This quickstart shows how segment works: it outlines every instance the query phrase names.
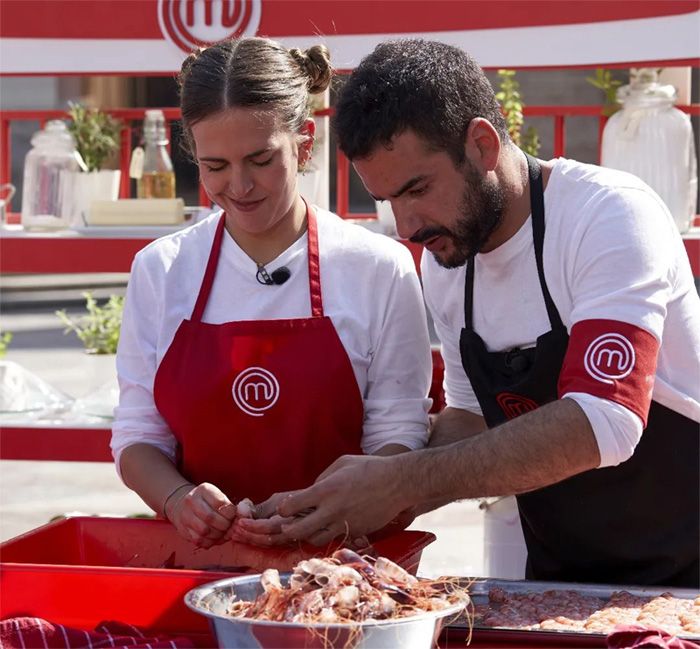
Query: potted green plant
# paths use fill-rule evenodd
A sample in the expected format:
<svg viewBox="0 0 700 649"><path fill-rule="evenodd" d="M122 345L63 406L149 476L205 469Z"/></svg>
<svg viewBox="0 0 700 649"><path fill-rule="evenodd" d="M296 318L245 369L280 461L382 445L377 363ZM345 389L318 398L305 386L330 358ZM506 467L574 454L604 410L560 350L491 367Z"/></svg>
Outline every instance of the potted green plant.
<svg viewBox="0 0 700 649"><path fill-rule="evenodd" d="M89 210L91 202L97 200L114 200L118 198L121 175L120 170L103 168L118 150L120 145L121 122L110 115L95 108L89 108L82 104L70 102L68 113L70 120L68 128L75 141L77 151L81 160L81 171L75 174L73 218L70 225L77 226L87 225L89 220Z"/></svg>
<svg viewBox="0 0 700 649"><path fill-rule="evenodd" d="M74 409L78 412L86 415L110 418L118 401L118 386L116 377L115 356L120 333L124 301L124 297L113 295L101 306L90 292L85 292L86 312L77 318L68 315L64 309L55 312L65 326L64 334L74 333L84 345L86 356L81 364L86 367L85 378L87 389L85 395L77 400Z"/></svg>
<svg viewBox="0 0 700 649"><path fill-rule="evenodd" d="M115 354L119 337L123 308L124 298L116 295L111 295L104 306L98 305L97 301L89 291L82 294L86 299L86 313L78 319L74 319L68 316L65 310L60 310L55 312L66 327L64 334L73 332L82 342L88 354Z"/></svg>

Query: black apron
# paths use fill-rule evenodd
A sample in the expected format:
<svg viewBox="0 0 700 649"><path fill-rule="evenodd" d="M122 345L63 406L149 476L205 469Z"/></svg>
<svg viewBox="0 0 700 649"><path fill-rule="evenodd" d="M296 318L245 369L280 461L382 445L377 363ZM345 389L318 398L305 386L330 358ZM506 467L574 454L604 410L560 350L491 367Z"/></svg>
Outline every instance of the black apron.
<svg viewBox="0 0 700 649"><path fill-rule="evenodd" d="M647 425L631 459L617 466L587 471L550 486L516 496L528 552L526 575L527 579L629 584L700 587L700 426L695 421L652 401ZM472 329L474 258L468 259L465 287L465 325L460 338L461 361L490 428L557 399L557 383L570 338L547 288L543 267L543 250L545 226L543 189L540 164L528 155L533 237L539 281L552 330L538 337L535 347L490 353L479 335Z"/></svg>

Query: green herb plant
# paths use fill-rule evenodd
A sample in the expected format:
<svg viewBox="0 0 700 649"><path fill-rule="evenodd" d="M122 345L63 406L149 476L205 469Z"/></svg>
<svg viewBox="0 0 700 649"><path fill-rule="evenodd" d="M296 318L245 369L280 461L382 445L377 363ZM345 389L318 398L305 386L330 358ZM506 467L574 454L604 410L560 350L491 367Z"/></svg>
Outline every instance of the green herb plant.
<svg viewBox="0 0 700 649"><path fill-rule="evenodd" d="M120 145L119 138L122 127L122 123L110 115L95 108L89 108L79 103L69 102L68 114L71 119L68 129L75 139L76 147L86 166L88 172L100 170L107 159L118 150Z"/></svg>
<svg viewBox="0 0 700 649"><path fill-rule="evenodd" d="M599 89L604 93L604 104L601 111L604 116L609 117L619 110L621 107L616 98L617 89L621 86L623 82L613 78L611 70L600 68L595 69L595 76L586 78L587 82Z"/></svg>
<svg viewBox="0 0 700 649"><path fill-rule="evenodd" d="M73 319L67 315L66 310L60 310L55 312L66 327L64 334L74 332L83 343L87 352L94 354L112 354L116 353L122 318L124 298L116 295L111 295L104 306L100 306L89 291L82 294L86 299L86 314L77 319Z"/></svg>
<svg viewBox="0 0 700 649"><path fill-rule="evenodd" d="M12 339L13 335L11 332L4 332L0 334L0 358L2 358L6 355L7 348Z"/></svg>
<svg viewBox="0 0 700 649"><path fill-rule="evenodd" d="M496 98L500 103L503 110L509 134L514 143L527 153L534 156L538 154L541 145L537 131L532 125L523 134L522 129L524 124L523 109L525 105L520 92L520 85L516 78L516 71L507 69L498 69L500 91L496 93Z"/></svg>

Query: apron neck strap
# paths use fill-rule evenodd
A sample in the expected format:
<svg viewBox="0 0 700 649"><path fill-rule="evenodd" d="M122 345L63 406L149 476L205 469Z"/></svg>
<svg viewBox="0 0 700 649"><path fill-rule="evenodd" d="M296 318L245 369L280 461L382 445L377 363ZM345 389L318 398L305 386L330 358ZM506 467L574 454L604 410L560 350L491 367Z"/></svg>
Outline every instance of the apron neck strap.
<svg viewBox="0 0 700 649"><path fill-rule="evenodd" d="M324 317L320 277L320 267L318 245L318 235L315 211L305 200L306 209L308 248L308 261L311 313L313 317ZM225 213L222 213L217 226L205 272L196 303L192 313L191 320L195 322L201 322L213 283L217 268L225 229Z"/></svg>
<svg viewBox="0 0 700 649"><path fill-rule="evenodd" d="M308 263L311 312L312 317L323 317L324 313L323 308L320 275L320 266L318 242L318 231L315 210L304 200L306 207L308 248Z"/></svg>
<svg viewBox="0 0 700 649"><path fill-rule="evenodd" d="M474 274L474 256L469 256L467 263L465 279L465 297L464 301L465 321L465 328L468 330L473 330L473 320L472 316L473 312L473 296Z"/></svg>
<svg viewBox="0 0 700 649"><path fill-rule="evenodd" d="M216 272L225 228L225 222L226 214L222 211L216 230L205 272L196 303L191 318L193 322L201 322L204 310L206 306Z"/></svg>
<svg viewBox="0 0 700 649"><path fill-rule="evenodd" d="M526 153L530 191L530 201L534 248L539 281L551 327L554 329L563 328L563 324L548 289L544 275L543 260L543 250L545 225L544 194L541 167L537 159ZM473 309L474 255L467 260L465 280L465 329L473 330Z"/></svg>
<svg viewBox="0 0 700 649"><path fill-rule="evenodd" d="M526 153L530 186L530 197L532 220L533 237L536 261L540 286L544 299L549 321L553 330L563 328L563 324L555 304L548 289L544 273L543 260L543 250L545 227L545 214L543 185L541 167L537 159Z"/></svg>

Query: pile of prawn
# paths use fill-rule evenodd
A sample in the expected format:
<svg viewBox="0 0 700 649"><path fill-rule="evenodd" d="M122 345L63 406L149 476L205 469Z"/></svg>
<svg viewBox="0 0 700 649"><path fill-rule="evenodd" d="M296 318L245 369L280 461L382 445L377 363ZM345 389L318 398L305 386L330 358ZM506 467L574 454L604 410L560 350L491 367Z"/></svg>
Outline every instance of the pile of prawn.
<svg viewBox="0 0 700 649"><path fill-rule="evenodd" d="M358 623L367 620L385 620L402 618L430 611L439 611L460 603L465 609L470 602L467 590L448 580L420 580L387 558L362 556L344 547L327 558L311 558L300 562L295 566L286 586L282 586L277 569L268 569L261 576L262 594L253 601L234 601L226 612L233 617L312 624Z"/></svg>

